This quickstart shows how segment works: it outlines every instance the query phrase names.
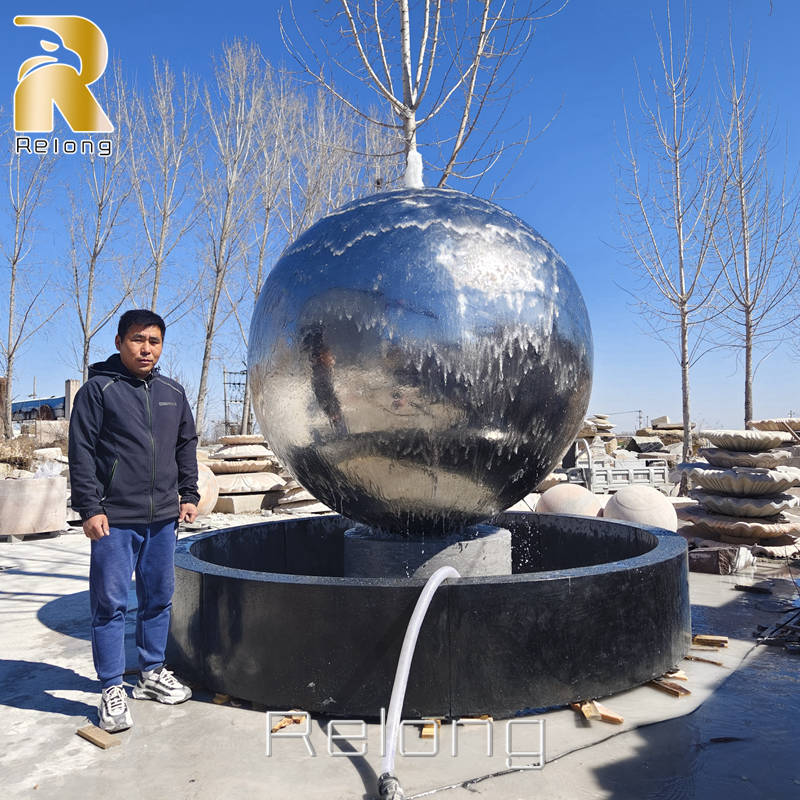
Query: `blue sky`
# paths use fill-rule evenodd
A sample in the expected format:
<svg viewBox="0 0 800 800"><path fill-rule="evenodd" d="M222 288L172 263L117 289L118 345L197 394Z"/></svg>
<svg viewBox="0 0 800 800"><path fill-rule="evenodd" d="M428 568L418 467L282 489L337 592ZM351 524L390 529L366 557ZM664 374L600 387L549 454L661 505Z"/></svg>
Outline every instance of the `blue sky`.
<svg viewBox="0 0 800 800"><path fill-rule="evenodd" d="M519 74L532 79L519 94L513 106L543 125L557 109L558 115L546 131L530 145L496 199L552 241L574 273L588 306L595 342L595 379L590 411L609 413L642 409L645 415L680 417L680 383L677 363L667 347L646 334L625 290L633 287L634 279L616 247L621 243L615 196L620 157L616 139L625 100L632 107L636 98L635 60L644 73L654 64L656 53L650 14L662 26L666 0L573 0L559 16L542 23ZM7 120L18 68L40 36L15 29L11 19L19 13L79 14L93 19L106 34L112 59L120 58L127 69L146 77L152 55L207 76L211 57L223 40L243 35L254 39L273 62L287 61L276 21L281 2L174 3L152 1L111 3L77 0L73 3L7 4L0 57L0 104ZM713 81L712 62L724 59L730 14L736 42L752 41L751 73L757 81L763 107L772 117L781 136L787 130L791 168L800 161L800 110L797 103L797 80L800 69L796 32L800 29L800 3L784 0L770 0L699 0L692 3L697 51L706 50L706 79ZM692 372L693 419L705 427L741 427L743 402L742 371L732 353L718 351L702 359ZM756 377L754 396L756 418L800 413L798 363L784 347L763 363ZM60 347L56 328L33 342L18 365L16 395L29 394L35 374L39 394L61 393L65 377L77 377L67 352ZM294 6L312 38L318 32L310 10L324 4L315 0L297 0ZM96 347L96 357L105 356L113 346L111 331ZM634 414L616 416L614 420L622 429L631 429ZM54 227L49 240L55 250L60 244ZM48 222L38 236L48 239ZM681 4L673 2L673 13L678 16Z"/></svg>

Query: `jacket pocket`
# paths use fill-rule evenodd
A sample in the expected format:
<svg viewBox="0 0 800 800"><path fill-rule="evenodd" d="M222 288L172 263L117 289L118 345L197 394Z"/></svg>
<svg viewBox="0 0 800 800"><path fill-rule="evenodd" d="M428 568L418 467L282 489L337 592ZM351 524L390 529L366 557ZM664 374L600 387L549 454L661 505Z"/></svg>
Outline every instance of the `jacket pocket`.
<svg viewBox="0 0 800 800"><path fill-rule="evenodd" d="M107 483L105 487L103 498L100 500L104 500L108 499L111 493L112 485L119 461L119 458L115 458L110 471L109 477Z"/></svg>

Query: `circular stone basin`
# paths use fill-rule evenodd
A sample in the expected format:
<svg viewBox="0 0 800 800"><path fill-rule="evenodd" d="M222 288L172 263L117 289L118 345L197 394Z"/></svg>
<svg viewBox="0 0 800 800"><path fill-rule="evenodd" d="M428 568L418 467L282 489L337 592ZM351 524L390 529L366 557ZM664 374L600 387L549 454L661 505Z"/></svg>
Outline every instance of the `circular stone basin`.
<svg viewBox="0 0 800 800"><path fill-rule="evenodd" d="M490 522L512 531L512 575L477 577L448 581L437 590L422 626L411 668L403 715L408 719L425 715L454 717L487 713L502 719L519 711L606 696L660 676L684 657L691 643L686 540L666 531L624 523L563 515L508 512L494 517ZM403 637L424 580L343 578L343 533L354 524L340 515L261 523L180 539L176 554L176 582L167 660L185 678L209 689L280 709L294 708L335 717L377 718L388 704Z"/></svg>

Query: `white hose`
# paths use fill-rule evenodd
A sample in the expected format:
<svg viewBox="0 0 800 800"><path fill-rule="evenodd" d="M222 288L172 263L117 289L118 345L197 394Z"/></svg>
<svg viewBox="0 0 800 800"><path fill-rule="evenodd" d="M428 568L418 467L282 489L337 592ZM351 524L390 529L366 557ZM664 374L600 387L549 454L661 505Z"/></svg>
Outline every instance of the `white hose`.
<svg viewBox="0 0 800 800"><path fill-rule="evenodd" d="M461 577L457 570L451 566L443 566L435 571L427 581L419 597L407 627L399 658L393 686L387 718L385 741L385 754L382 759L380 775L394 775L395 756L402 708L405 696L410 668L420 628L433 596L439 585L447 579Z"/></svg>

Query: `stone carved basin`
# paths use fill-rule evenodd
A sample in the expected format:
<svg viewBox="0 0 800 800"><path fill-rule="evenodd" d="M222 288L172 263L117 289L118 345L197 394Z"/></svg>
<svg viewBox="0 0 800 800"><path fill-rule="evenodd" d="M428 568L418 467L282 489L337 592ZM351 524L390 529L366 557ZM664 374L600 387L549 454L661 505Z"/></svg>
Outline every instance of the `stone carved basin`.
<svg viewBox="0 0 800 800"><path fill-rule="evenodd" d="M678 664L691 643L686 540L665 531L593 518L546 514L507 512L491 520L512 532L512 575L451 580L438 590L425 619L414 656L403 713L406 719L422 715L456 716L487 713L504 718L522 710L605 696L645 682ZM180 539L176 556L176 586L167 662L183 676L207 688L279 709L297 708L333 717L376 718L387 705L405 629L424 580L342 578L343 534L353 523L340 515L267 522Z"/></svg>

